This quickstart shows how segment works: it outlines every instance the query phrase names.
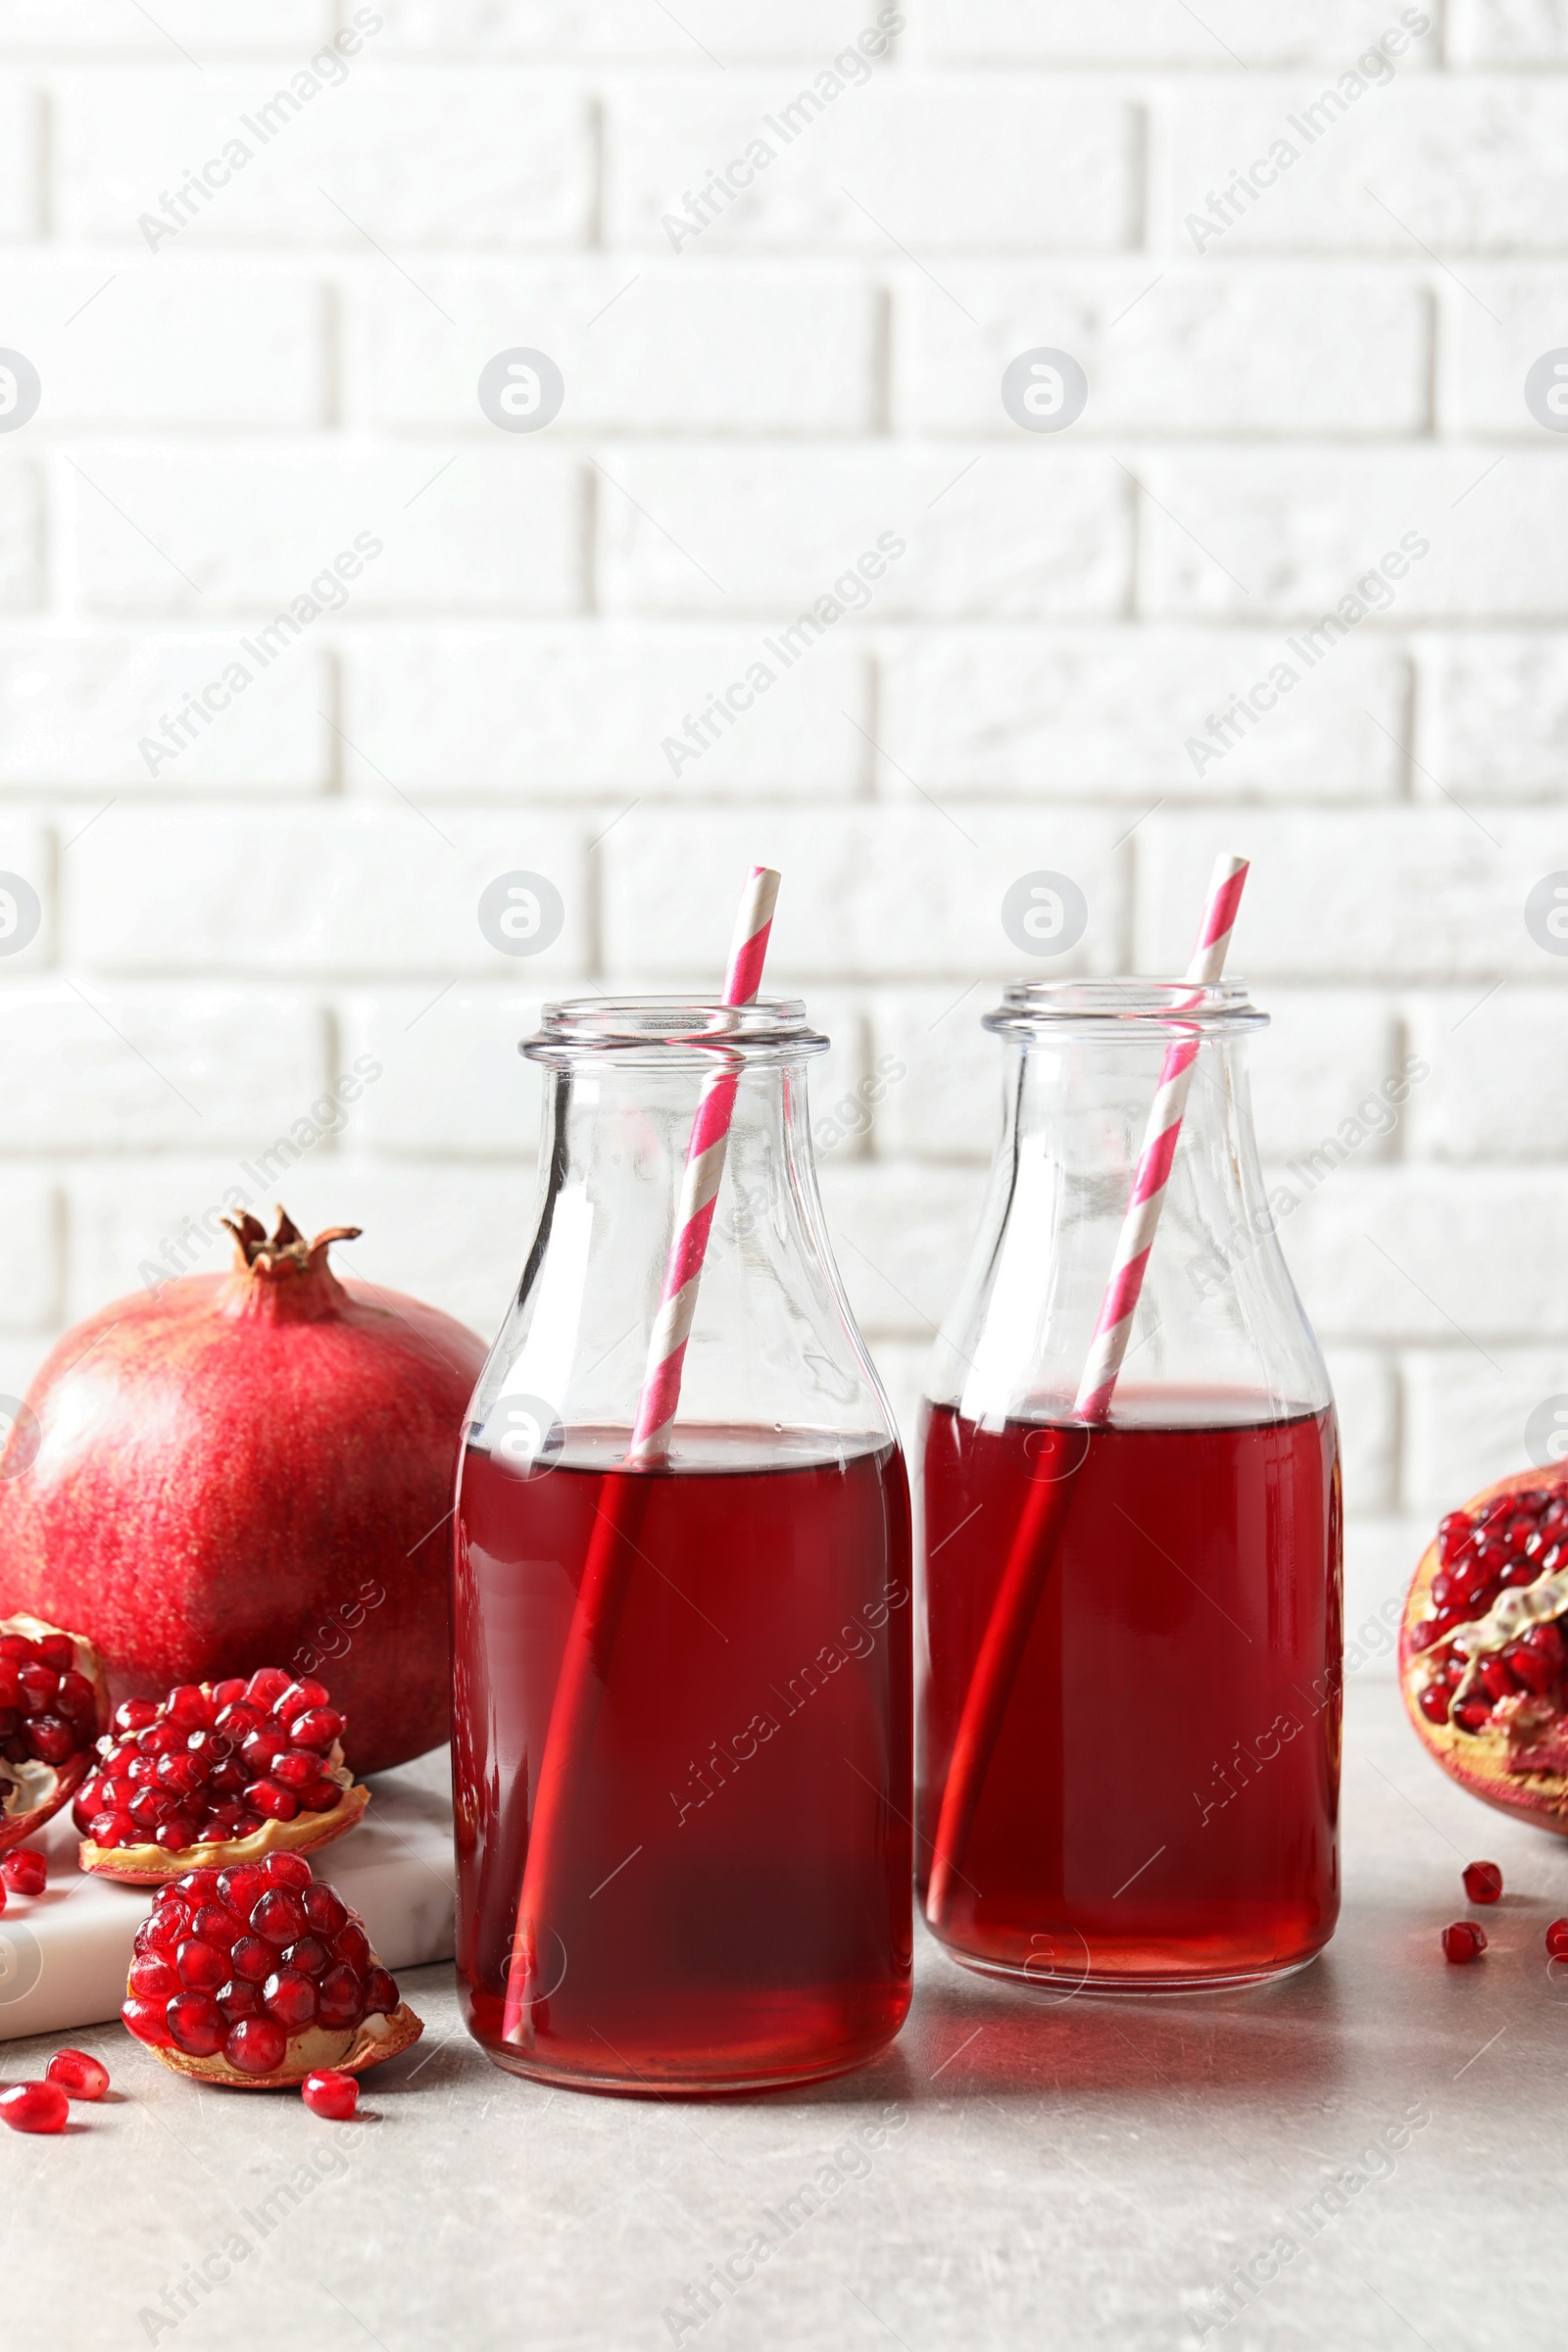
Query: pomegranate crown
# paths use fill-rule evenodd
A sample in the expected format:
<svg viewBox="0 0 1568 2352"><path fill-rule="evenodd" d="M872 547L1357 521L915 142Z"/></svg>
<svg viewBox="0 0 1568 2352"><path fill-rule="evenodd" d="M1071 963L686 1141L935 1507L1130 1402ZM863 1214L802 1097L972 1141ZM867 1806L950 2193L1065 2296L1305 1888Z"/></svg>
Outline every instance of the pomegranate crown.
<svg viewBox="0 0 1568 2352"><path fill-rule="evenodd" d="M276 1230L269 1241L264 1224L248 1212L242 1212L237 1220L224 1217L221 1221L234 1238L239 1266L264 1277L273 1277L288 1273L316 1272L324 1267L330 1244L359 1238L363 1229L352 1227L325 1228L308 1243L278 1202Z"/></svg>

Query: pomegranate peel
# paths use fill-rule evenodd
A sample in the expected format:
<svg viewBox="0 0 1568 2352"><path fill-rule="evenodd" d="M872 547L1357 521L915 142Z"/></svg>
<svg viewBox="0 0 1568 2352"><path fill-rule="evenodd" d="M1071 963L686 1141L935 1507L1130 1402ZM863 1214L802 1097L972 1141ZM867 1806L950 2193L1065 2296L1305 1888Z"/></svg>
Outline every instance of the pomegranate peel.
<svg viewBox="0 0 1568 2352"><path fill-rule="evenodd" d="M93 1645L81 1635L66 1633L28 1614L0 1618L0 1851L24 1842L72 1797L90 1770L94 1740L108 1717L108 1701L103 1670Z"/></svg>
<svg viewBox="0 0 1568 2352"><path fill-rule="evenodd" d="M134 1886L154 1886L191 1871L259 1862L275 1853L308 1854L356 1826L370 1799L344 1762L341 1736L348 1724L321 1683L266 1667L246 1678L178 1686L160 1703L131 1698L117 1709L111 1730L98 1740L94 1770L75 1797L74 1820L86 1834L78 1855L81 1870Z"/></svg>
<svg viewBox="0 0 1568 2352"><path fill-rule="evenodd" d="M309 2074L329 2069L340 2074L357 2075L411 2048L422 2035L423 2022L403 2002L392 2015L365 2021L341 2048L343 2037L313 2027L290 2040L283 2066L265 2075L250 2075L230 2066L220 2053L199 2058L173 2047L156 2046L153 2052L165 2066L190 2080L246 2089L298 2088Z"/></svg>
<svg viewBox="0 0 1568 2352"><path fill-rule="evenodd" d="M358 1825L371 1799L369 1789L360 1786L346 1788L343 1797L330 1812L287 1822L267 1821L261 1829L237 1839L203 1841L171 1852L154 1845L103 1847L86 1838L78 1848L79 1869L129 1886L149 1886L167 1882L194 1867L221 1867L231 1862L261 1860L276 1852L313 1853Z"/></svg>
<svg viewBox="0 0 1568 2352"><path fill-rule="evenodd" d="M1407 1712L1423 1744L1449 1776L1484 1803L1559 1835L1568 1835L1568 1480L1533 1469L1499 1480L1446 1516L1412 1579L1399 1637L1399 1676Z"/></svg>

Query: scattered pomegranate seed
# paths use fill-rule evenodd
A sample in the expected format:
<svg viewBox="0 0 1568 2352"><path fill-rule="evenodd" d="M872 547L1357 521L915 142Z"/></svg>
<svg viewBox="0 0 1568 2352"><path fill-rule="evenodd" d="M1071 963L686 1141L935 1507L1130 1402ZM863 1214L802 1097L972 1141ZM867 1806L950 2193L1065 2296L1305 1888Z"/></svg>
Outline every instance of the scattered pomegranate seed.
<svg viewBox="0 0 1568 2352"><path fill-rule="evenodd" d="M1446 1959L1451 1964L1459 1965L1467 1964L1477 1959L1487 1946L1487 1937L1480 1926L1471 1921L1460 1921L1451 1924L1442 1932L1442 1944Z"/></svg>
<svg viewBox="0 0 1568 2352"><path fill-rule="evenodd" d="M58 2083L46 2081L18 2083L0 2094L0 2118L14 2130L30 2132L57 2132L65 2127L69 2113L68 2094Z"/></svg>
<svg viewBox="0 0 1568 2352"><path fill-rule="evenodd" d="M346 2121L353 2117L359 2100L359 2085L355 2077L334 2069L320 2069L308 2075L302 2088L303 2101L313 2113L327 2120Z"/></svg>
<svg viewBox="0 0 1568 2352"><path fill-rule="evenodd" d="M1498 1901L1503 1887L1502 1873L1497 1865L1487 1860L1467 1865L1461 1876L1467 1899L1476 1904L1490 1904Z"/></svg>
<svg viewBox="0 0 1568 2352"><path fill-rule="evenodd" d="M1550 1923L1545 1932L1545 1944L1549 1955L1555 1958L1568 1958L1568 1918L1560 1918Z"/></svg>
<svg viewBox="0 0 1568 2352"><path fill-rule="evenodd" d="M70 2098L94 2101L102 2099L110 2084L109 2071L100 2061L88 2053L73 2048L66 2048L54 2054L46 2069L46 2080L62 2088Z"/></svg>
<svg viewBox="0 0 1568 2352"><path fill-rule="evenodd" d="M44 1891L47 1880L47 1862L42 1850L21 1846L8 1852L0 1860L0 1880L11 1892L34 1897Z"/></svg>

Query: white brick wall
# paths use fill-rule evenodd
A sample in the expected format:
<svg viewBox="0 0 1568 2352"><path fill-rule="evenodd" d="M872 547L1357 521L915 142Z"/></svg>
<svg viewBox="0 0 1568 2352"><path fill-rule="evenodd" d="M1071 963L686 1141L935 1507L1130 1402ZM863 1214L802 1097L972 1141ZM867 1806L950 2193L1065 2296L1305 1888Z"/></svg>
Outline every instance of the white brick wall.
<svg viewBox="0 0 1568 2352"><path fill-rule="evenodd" d="M1314 1146L1406 1052L1432 1065L1397 1128L1325 1182L1287 1229L1287 1250L1329 1353L1346 1420L1353 1626L1401 1583L1433 1512L1522 1454L1531 1406L1568 1388L1567 968L1526 931L1526 893L1568 862L1568 451L1526 409L1524 371L1568 337L1568 17L1561 0L1429 0L1426 33L1396 1L911 0L878 33L875 0L388 0L215 11L209 1L0 0L0 341L39 370L39 413L0 446L0 861L42 900L37 938L0 965L0 1387L19 1385L62 1323L123 1288L360 1054L382 1073L289 1180L297 1218L364 1223L356 1263L493 1327L514 1276L530 1196L536 1083L513 1051L548 990L699 984L720 959L737 872L756 856L786 868L774 970L835 1034L822 1105L888 1053L909 1073L823 1166L845 1275L903 1405L968 1244L998 1086L977 1014L1018 961L997 920L1003 889L1031 865L1073 872L1092 913L1067 971L1175 965L1217 845L1255 859L1237 956L1277 1018L1255 1060L1260 1136L1276 1165ZM699 758L665 746L884 533L904 543L870 591ZM1430 543L1375 610L1222 758L1189 747L1408 533ZM502 958L473 919L482 885L519 865L550 874L567 908L560 941L534 963ZM380 550L206 725L177 717L361 533ZM1089 407L1059 438L1019 431L998 395L1006 363L1039 344L1068 349L1089 375ZM547 433L499 433L474 393L485 361L516 345L551 354L567 390ZM703 192L748 153L753 183L732 202Z"/></svg>

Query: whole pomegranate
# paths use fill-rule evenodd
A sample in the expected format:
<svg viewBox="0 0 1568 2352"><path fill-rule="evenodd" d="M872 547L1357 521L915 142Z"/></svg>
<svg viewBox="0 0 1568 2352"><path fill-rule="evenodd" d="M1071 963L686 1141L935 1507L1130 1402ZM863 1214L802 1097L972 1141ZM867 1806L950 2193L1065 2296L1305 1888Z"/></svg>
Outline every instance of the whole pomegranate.
<svg viewBox="0 0 1568 2352"><path fill-rule="evenodd" d="M1568 1614L1568 1478L1531 1470L1500 1480L1444 1519L1412 1581L1400 1634L1398 1668L1407 1710L1423 1742L1452 1779L1491 1805L1561 1835L1568 1835L1568 1644L1562 1621Z"/></svg>
<svg viewBox="0 0 1568 2352"><path fill-rule="evenodd" d="M449 1730L448 1545L450 1513L465 1412L486 1351L466 1327L416 1299L333 1275L327 1250L360 1229L328 1229L308 1245L281 1209L273 1238L249 1214L232 1223L237 1260L229 1276L189 1276L109 1305L59 1342L27 1393L37 1431L21 1415L0 1462L0 1606L81 1629L102 1658L112 1702L165 1696L172 1687L243 1677L276 1660L303 1676L330 1659L333 1696L355 1724L355 1764L362 1773L388 1768L442 1742Z"/></svg>

